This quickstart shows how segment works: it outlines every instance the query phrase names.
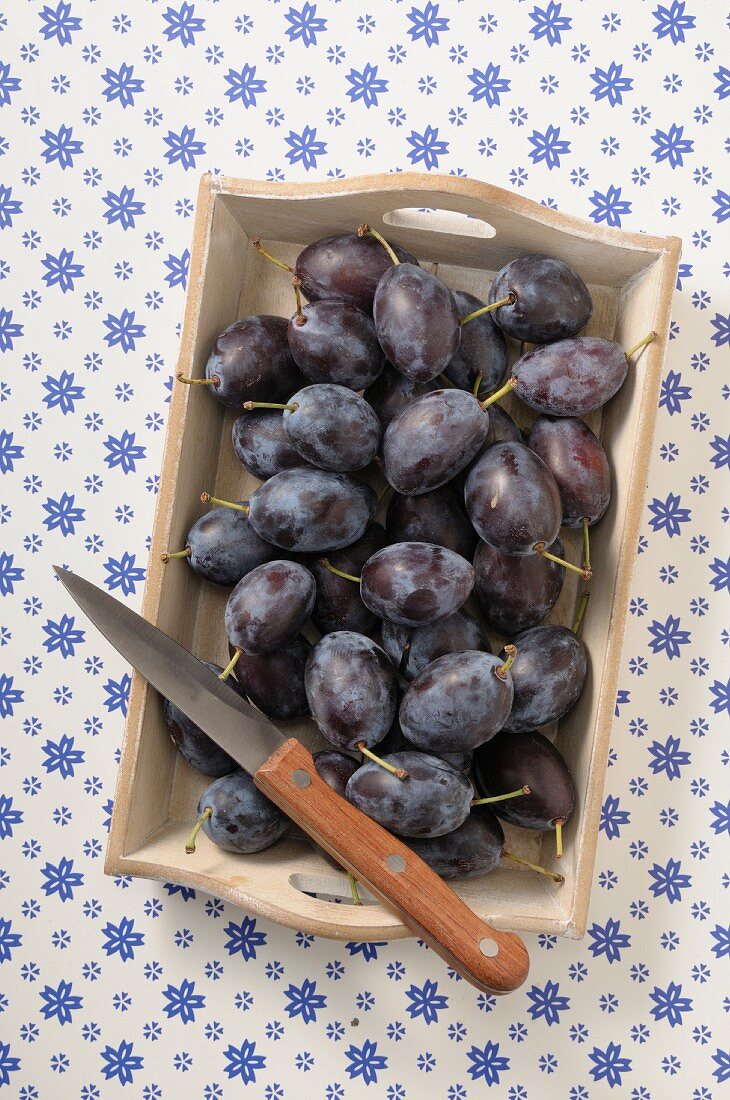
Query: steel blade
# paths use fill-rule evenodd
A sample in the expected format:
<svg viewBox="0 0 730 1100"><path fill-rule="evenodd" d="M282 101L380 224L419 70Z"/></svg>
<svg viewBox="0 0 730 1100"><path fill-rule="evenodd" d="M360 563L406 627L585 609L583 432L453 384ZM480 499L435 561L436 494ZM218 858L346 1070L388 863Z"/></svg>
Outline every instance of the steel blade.
<svg viewBox="0 0 730 1100"><path fill-rule="evenodd" d="M55 566L54 571L78 606L122 656L160 693L175 704L214 741L226 751L252 775L286 739L274 725L223 682L200 661L170 637L109 594L71 571Z"/></svg>

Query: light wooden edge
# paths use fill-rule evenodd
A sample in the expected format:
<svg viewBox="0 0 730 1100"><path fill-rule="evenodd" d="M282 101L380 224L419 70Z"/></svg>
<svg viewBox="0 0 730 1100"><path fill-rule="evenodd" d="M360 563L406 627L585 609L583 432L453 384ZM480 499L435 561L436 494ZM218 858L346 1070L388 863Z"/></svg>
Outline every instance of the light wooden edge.
<svg viewBox="0 0 730 1100"><path fill-rule="evenodd" d="M615 247L661 253L662 272L655 317L661 339L650 345L644 358L647 380L642 390L639 432L633 458L634 475L645 485L651 453L657 404L681 244L679 238L634 234L594 224L554 210L490 184L461 177L416 173L380 174L312 183L280 184L205 174L200 179L178 369L185 370L191 361L199 313L216 194L282 198L324 198L373 190L400 192L405 189L462 195L481 203L496 205L574 236ZM645 490L627 508L613 599L615 615L611 621L598 705L597 731L589 770L595 781L587 792L577 853L574 901L570 920L519 917L507 922L495 921L495 926L518 932L538 932L580 938L585 932L598 834L599 817L631 583L645 495ZM308 908L321 908L321 915L300 915L190 871L175 879L225 899L285 926L335 939L354 939L376 935L387 940L412 937L410 930L397 919L382 923L387 911L381 906L371 908L378 921L342 926L342 907L306 897ZM123 841L128 825L132 785L148 685L135 671L133 675L104 870L109 875L130 874L166 882L168 875L164 868L123 855ZM153 527L153 545L166 543L180 458L180 445L189 395L187 387L174 387L164 446L163 471ZM158 616L163 564L150 558L141 614L154 623ZM291 886L293 897L306 898Z"/></svg>
<svg viewBox="0 0 730 1100"><path fill-rule="evenodd" d="M660 266L653 319L659 337L649 345L640 363L644 376L636 438L631 462L633 491L624 514L624 521L612 601L612 614L600 683L600 692L597 706L596 731L589 767L589 782L582 813L580 835L576 845L575 891L571 919L564 933L571 938L580 938L585 934L598 838L600 816L628 610L640 529L644 509L662 375L669 335L672 302L676 281L682 241L677 238L667 238L666 247L658 262Z"/></svg>
<svg viewBox="0 0 730 1100"><path fill-rule="evenodd" d="M133 671L110 829L104 865L105 873L111 875L130 873L123 868L123 848L128 826L135 767L148 692L148 684L137 672ZM185 307L177 369L184 371L192 360L213 217L214 199L210 173L201 176L198 192ZM167 545L180 460L182 439L190 387L179 385L172 387L172 395L163 451L163 463L152 535L152 546ZM164 565L150 554L141 610L142 617L155 624L158 617Z"/></svg>
<svg viewBox="0 0 730 1100"><path fill-rule="evenodd" d="M358 194L369 191L396 192L407 190L423 191L432 197L438 194L455 194L485 205L496 206L585 240L620 248L643 252L662 252L680 247L681 241L675 237L659 237L641 233L633 233L588 221L542 205L532 200L491 184L470 178L433 173L396 172L349 177L344 179L309 182L279 183L208 174L211 189L215 194L285 200L327 198L339 195Z"/></svg>

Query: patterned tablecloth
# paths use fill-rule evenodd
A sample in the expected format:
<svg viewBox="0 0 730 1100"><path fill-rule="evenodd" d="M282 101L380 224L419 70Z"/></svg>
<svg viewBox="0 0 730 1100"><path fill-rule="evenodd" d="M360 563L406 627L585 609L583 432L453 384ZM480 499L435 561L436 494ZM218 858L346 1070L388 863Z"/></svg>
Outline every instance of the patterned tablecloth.
<svg viewBox="0 0 730 1100"><path fill-rule="evenodd" d="M511 1100L587 1100L615 1093L636 1100L719 1100L730 1080L728 874L728 606L728 430L729 264L722 258L730 209L727 133L730 41L725 3L703 0L604 4L594 0L371 0L272 0L0 0L0 501L0 717L0 1093L23 1100L140 1098L266 1098L460 1098L491 1094ZM588 933L582 943L528 936L533 968L525 988L504 1000L478 994L417 942L341 944L290 932L190 890L101 874L129 683L126 666L71 609L50 572L51 562L72 564L136 607L140 602L186 281L194 198L201 170L276 180L316 179L407 168L484 178L600 224L682 236L684 247L618 698Z"/></svg>

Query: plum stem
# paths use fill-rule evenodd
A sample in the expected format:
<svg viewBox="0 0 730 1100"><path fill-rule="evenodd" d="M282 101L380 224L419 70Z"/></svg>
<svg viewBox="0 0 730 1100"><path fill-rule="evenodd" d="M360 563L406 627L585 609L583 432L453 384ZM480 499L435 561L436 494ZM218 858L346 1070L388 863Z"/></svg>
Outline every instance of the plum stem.
<svg viewBox="0 0 730 1100"><path fill-rule="evenodd" d="M400 261L391 246L379 232L366 223L362 223L357 230L357 236L362 237L369 234L381 243L388 253L395 267L399 265Z"/></svg>
<svg viewBox="0 0 730 1100"><path fill-rule="evenodd" d="M557 883L562 883L565 881L563 875L549 870L539 865L534 864L503 849L501 856L512 861L553 879Z"/></svg>
<svg viewBox="0 0 730 1100"><path fill-rule="evenodd" d="M212 809L209 805L202 813L198 819L186 843L185 848L186 853L193 854L196 849L196 841L197 835L206 820L212 816Z"/></svg>
<svg viewBox="0 0 730 1100"><path fill-rule="evenodd" d="M215 497L204 491L200 495L200 501L203 503L209 503L241 512L247 516L250 507L246 504L240 504Z"/></svg>
<svg viewBox="0 0 730 1100"><path fill-rule="evenodd" d="M478 395L483 379L483 374L479 373L476 378L472 390L472 395L476 398Z"/></svg>
<svg viewBox="0 0 730 1100"><path fill-rule="evenodd" d="M514 645L509 644L504 647L504 649L507 654L507 658L504 664L498 667L494 668L494 673L502 680L504 680L508 671L516 659L517 649Z"/></svg>
<svg viewBox="0 0 730 1100"><path fill-rule="evenodd" d="M360 752L386 770L395 775L398 779L405 780L408 776L408 772L401 768L397 768L375 754L365 746L364 742L360 740L355 747Z"/></svg>
<svg viewBox="0 0 730 1100"><path fill-rule="evenodd" d="M262 247L260 239L256 239L252 241L254 247L260 254L279 267L293 274L294 274L294 268L276 258L265 249Z"/></svg>
<svg viewBox="0 0 730 1100"><path fill-rule="evenodd" d="M567 569L577 573L582 576L585 581L590 580L592 576L592 572L590 568L582 567L577 566L548 552L544 542L537 542L533 548L539 555L560 565Z"/></svg>
<svg viewBox="0 0 730 1100"><path fill-rule="evenodd" d="M306 324L307 319L303 312L301 294L299 289L300 285L300 279L295 275L292 280L292 285L294 290L296 303L296 324L300 327Z"/></svg>
<svg viewBox="0 0 730 1100"><path fill-rule="evenodd" d="M276 409L293 412L298 410L299 406L297 403L260 402L248 401L243 404L243 409L247 411L251 411L259 408Z"/></svg>
<svg viewBox="0 0 730 1100"><path fill-rule="evenodd" d="M584 592L581 597L575 621L572 630L575 635L577 635L581 627L584 616L590 596L589 592Z"/></svg>
<svg viewBox="0 0 730 1100"><path fill-rule="evenodd" d="M348 875L353 902L354 905L361 905L362 903L359 894L356 880L350 871Z"/></svg>
<svg viewBox="0 0 730 1100"><path fill-rule="evenodd" d="M328 558L322 557L318 561L332 573L337 576L352 582L359 584L361 579L360 577L350 574L339 569L332 565Z"/></svg>
<svg viewBox="0 0 730 1100"><path fill-rule="evenodd" d="M483 315L491 312L503 306L515 304L517 297L511 291L507 296L493 303L481 307L464 316L460 321L461 327L473 320Z"/></svg>
<svg viewBox="0 0 730 1100"><path fill-rule="evenodd" d="M218 386L220 383L220 377L215 374L208 378L195 379L186 377L179 371L176 376L177 380L187 385L211 385Z"/></svg>
<svg viewBox="0 0 730 1100"><path fill-rule="evenodd" d="M518 380L516 376L512 375L505 384L491 395L484 401L480 403L482 409L486 411L489 407L514 389L518 385Z"/></svg>
<svg viewBox="0 0 730 1100"><path fill-rule="evenodd" d="M624 353L627 361L638 351L659 337L655 331L651 331L628 350Z"/></svg>
<svg viewBox="0 0 730 1100"><path fill-rule="evenodd" d="M514 791L498 795L471 800L470 806L476 806L505 800L522 795L527 795L531 794L531 788L526 785Z"/></svg>
<svg viewBox="0 0 730 1100"><path fill-rule="evenodd" d="M161 561L166 564L172 559L179 558L188 558L192 555L192 550L190 546L186 546L183 550L176 552L164 552L161 556Z"/></svg>
<svg viewBox="0 0 730 1100"><path fill-rule="evenodd" d="M589 528L590 522L587 517L583 517L581 521L583 530L583 568L588 571L591 572L590 555L590 545Z"/></svg>
<svg viewBox="0 0 730 1100"><path fill-rule="evenodd" d="M555 827L556 839L556 858L561 858L563 854L562 827L565 822L563 818L557 818L553 823Z"/></svg>
<svg viewBox="0 0 730 1100"><path fill-rule="evenodd" d="M225 669L220 673L218 678L222 681L226 681L233 670L243 651L240 647L236 647L235 652Z"/></svg>

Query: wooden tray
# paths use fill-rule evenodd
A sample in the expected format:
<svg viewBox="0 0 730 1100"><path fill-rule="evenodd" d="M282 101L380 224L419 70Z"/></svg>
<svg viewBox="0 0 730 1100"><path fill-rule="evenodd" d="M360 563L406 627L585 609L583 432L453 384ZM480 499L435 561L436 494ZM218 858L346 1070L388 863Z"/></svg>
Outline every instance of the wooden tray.
<svg viewBox="0 0 730 1100"><path fill-rule="evenodd" d="M591 660L588 681L580 702L552 733L576 780L578 808L565 833L562 886L511 865L455 886L474 911L498 928L581 937L585 931L618 673L681 241L619 231L573 218L487 184L458 177L406 173L305 184L274 184L205 175L200 184L178 370L201 378L215 337L235 320L255 313L292 314L293 302L289 278L257 253L250 242L260 236L273 253L291 264L303 245L331 233L352 231L364 220L415 254L450 286L485 298L494 272L517 256L538 252L562 259L578 271L590 287L595 309L587 331L631 346L652 328L660 335L631 365L625 386L603 411L588 419L606 447L615 483L608 515L592 530L593 581L583 636ZM411 935L408 929L379 903L350 906L347 879L331 869L295 831L265 852L248 857L223 853L200 834L196 855L185 855L184 840L195 818L198 797L209 781L186 765L164 728L158 695L134 675L105 867L106 873L144 876L199 888L287 926L330 937L352 940L387 940ZM199 387L174 386L142 614L201 658L227 663L223 616L227 592L198 579L184 562L160 563L163 550L183 548L187 530L204 509L198 499L203 489L228 499L246 499L257 485L235 459L230 430L236 416ZM554 835L507 829L509 848L531 860L553 865ZM548 621L572 623L578 579L571 574ZM304 721L285 728L313 748L324 744L311 722ZM522 426L531 423L535 415L513 396L507 404ZM570 560L580 560L576 533L562 531Z"/></svg>

